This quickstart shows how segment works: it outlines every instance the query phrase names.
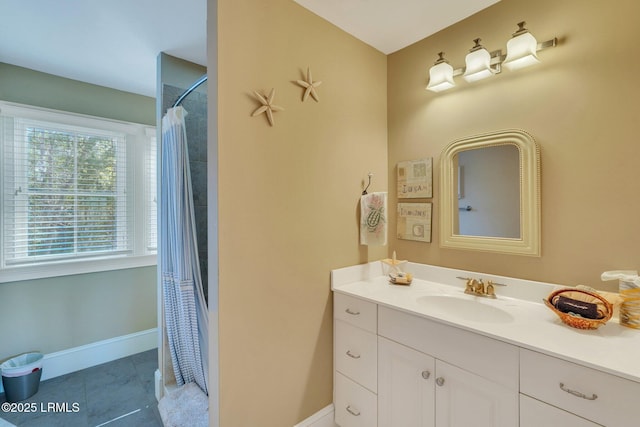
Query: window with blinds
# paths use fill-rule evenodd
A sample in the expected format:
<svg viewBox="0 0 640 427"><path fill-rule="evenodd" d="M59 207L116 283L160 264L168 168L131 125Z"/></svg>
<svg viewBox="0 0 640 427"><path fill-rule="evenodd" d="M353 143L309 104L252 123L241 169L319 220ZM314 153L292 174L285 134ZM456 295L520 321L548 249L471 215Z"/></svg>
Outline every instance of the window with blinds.
<svg viewBox="0 0 640 427"><path fill-rule="evenodd" d="M64 275L76 273L70 262L77 262L153 255L156 247L155 193L155 138L153 129L145 126L20 106L0 104L0 139L2 143L2 172L3 190L1 215L2 231L0 281L12 280L12 270L23 267L65 263ZM132 263L124 263L125 269Z"/></svg>

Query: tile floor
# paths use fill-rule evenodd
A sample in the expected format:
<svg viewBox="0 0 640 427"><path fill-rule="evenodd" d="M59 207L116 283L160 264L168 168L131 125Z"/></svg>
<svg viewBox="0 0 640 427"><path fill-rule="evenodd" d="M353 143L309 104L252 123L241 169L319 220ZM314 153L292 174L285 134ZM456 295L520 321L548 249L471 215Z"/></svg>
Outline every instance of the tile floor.
<svg viewBox="0 0 640 427"><path fill-rule="evenodd" d="M38 393L23 402L35 402L40 409L42 403L45 409L50 403L67 403L71 410L75 402L79 408L79 412L59 413L38 410L34 413L12 413L0 412L0 418L20 427L140 427L162 427L154 392L154 373L157 368L157 349L148 351L69 374L41 382ZM0 393L0 404L5 402L5 395Z"/></svg>

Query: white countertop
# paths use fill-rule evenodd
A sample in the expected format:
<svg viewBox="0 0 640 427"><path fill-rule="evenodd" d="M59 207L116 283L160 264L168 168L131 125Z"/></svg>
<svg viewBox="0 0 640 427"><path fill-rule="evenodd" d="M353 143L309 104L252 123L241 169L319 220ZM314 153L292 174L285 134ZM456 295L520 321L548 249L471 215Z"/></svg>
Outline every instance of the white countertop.
<svg viewBox="0 0 640 427"><path fill-rule="evenodd" d="M536 351L632 380L640 383L640 330L625 327L618 324L617 319L613 319L596 330L579 330L563 324L557 316L542 303L542 299L559 286L552 284L413 263L406 264L402 270L413 273L414 277L411 286L391 285L383 271L383 265L379 261L332 271L332 291L356 297L476 333L524 348ZM437 304L427 305L420 303L420 297L451 296L476 303L490 305L498 316L483 316L479 312L477 317L473 312L474 305L455 310L447 310ZM478 278L506 284L506 287L496 286L497 300L463 294L465 282L456 276Z"/></svg>

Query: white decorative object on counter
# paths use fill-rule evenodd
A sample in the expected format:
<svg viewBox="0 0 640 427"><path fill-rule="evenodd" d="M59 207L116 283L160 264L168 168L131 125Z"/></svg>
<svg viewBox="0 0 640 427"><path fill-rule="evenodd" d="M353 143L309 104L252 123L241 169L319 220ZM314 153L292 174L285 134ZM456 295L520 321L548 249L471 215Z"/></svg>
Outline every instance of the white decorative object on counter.
<svg viewBox="0 0 640 427"><path fill-rule="evenodd" d="M610 271L602 273L601 278L603 281L619 279L619 290L622 300L620 306L620 324L631 328L640 329L640 278L637 271L633 270L620 270L616 271Z"/></svg>

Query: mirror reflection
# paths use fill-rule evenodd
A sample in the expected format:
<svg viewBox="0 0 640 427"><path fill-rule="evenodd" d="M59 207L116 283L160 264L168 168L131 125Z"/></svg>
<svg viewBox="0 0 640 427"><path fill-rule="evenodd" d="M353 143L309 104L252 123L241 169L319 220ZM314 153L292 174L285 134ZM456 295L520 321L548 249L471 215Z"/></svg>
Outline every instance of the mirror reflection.
<svg viewBox="0 0 640 427"><path fill-rule="evenodd" d="M521 234L520 225L520 163L518 146L511 144L485 147L462 151L454 157L458 170L458 219L453 233L461 235L512 238L520 238Z"/></svg>

